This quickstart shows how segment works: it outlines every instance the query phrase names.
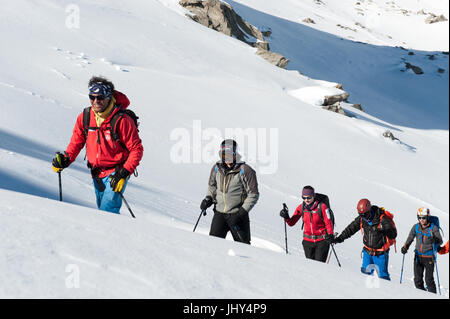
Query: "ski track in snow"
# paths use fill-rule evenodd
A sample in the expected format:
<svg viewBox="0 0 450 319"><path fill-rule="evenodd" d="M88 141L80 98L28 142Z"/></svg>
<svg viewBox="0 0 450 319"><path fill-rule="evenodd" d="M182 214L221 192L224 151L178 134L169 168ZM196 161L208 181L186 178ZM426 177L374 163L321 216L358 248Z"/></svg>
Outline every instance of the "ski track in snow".
<svg viewBox="0 0 450 319"><path fill-rule="evenodd" d="M59 105L67 109L73 108L60 102L50 97L45 96L35 92L22 88L19 87L13 84L8 83L0 82L0 85L14 90L19 92L23 94L29 95L33 97L37 98L43 101L50 102L50 103ZM56 73L61 76L63 73L60 72L54 69L51 70L55 73Z"/></svg>

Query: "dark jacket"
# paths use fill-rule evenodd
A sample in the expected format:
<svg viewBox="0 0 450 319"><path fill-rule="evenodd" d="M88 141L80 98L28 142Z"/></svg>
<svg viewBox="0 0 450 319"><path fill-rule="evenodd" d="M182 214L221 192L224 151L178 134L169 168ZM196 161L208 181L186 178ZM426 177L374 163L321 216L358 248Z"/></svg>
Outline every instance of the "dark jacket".
<svg viewBox="0 0 450 319"><path fill-rule="evenodd" d="M339 237L344 240L353 236L356 232L361 231L361 227L362 225L364 250L371 254L377 255L385 253L389 250L386 237L390 239L395 239L397 236L397 231L394 225L387 216L380 219L383 211L378 207L373 205L371 211L372 216L371 220L367 220L359 215L355 218L355 220L346 227Z"/></svg>

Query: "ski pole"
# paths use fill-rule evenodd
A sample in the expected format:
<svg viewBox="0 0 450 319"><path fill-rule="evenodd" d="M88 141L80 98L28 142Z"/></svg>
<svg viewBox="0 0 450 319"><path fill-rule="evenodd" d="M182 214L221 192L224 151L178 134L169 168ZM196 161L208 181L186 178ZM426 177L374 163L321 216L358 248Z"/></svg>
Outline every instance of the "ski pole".
<svg viewBox="0 0 450 319"><path fill-rule="evenodd" d="M233 239L237 240L236 241L244 243L244 241L238 230L238 229L237 225L234 225L230 227L231 232L233 236Z"/></svg>
<svg viewBox="0 0 450 319"><path fill-rule="evenodd" d="M285 238L285 244L286 250L286 254L288 254L288 250L287 233L287 227L286 225L287 223L285 218L284 222ZM288 210L288 208L286 204L284 202L283 204L283 210L284 208L287 212Z"/></svg>
<svg viewBox="0 0 450 319"><path fill-rule="evenodd" d="M61 176L61 172L58 172L59 186L59 200L62 201L62 185Z"/></svg>
<svg viewBox="0 0 450 319"><path fill-rule="evenodd" d="M286 250L286 254L288 254L288 250L287 235L287 231L286 220L284 221L285 237L285 242Z"/></svg>
<svg viewBox="0 0 450 319"><path fill-rule="evenodd" d="M206 210L202 210L200 214L193 230L194 233L196 229L200 219L202 215L205 216L206 216Z"/></svg>
<svg viewBox="0 0 450 319"><path fill-rule="evenodd" d="M331 244L331 247L334 254L336 258L337 262L339 266L340 268L341 266L341 265L338 258L334 248L334 244Z"/></svg>
<svg viewBox="0 0 450 319"><path fill-rule="evenodd" d="M402 263L401 272L400 281L400 285L402 282L402 278L404 266L405 254L403 254Z"/></svg>
<svg viewBox="0 0 450 319"><path fill-rule="evenodd" d="M120 195L122 199L125 203L130 213L133 218L136 218L131 209L129 205L121 192L119 192Z"/></svg>
<svg viewBox="0 0 450 319"><path fill-rule="evenodd" d="M435 258L436 272L437 280L439 292L439 295L441 295L440 283L438 271L437 262L437 257L435 254L434 260Z"/></svg>

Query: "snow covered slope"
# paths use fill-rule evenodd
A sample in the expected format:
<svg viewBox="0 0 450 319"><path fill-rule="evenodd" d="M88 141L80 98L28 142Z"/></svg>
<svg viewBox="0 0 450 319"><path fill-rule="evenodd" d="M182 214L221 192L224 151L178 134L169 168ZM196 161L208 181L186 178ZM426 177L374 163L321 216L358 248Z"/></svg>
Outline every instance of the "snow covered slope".
<svg viewBox="0 0 450 319"><path fill-rule="evenodd" d="M407 296L411 298L426 298L432 295L396 283L381 282L375 278L363 275L352 270L306 260L299 256L289 256L281 253L193 233L156 222L143 216L134 220L125 215L99 214L96 210L22 194L1 190L2 225L1 240L2 256L0 278L2 285L0 297L41 298L213 298L321 298L325 295L329 298L385 298L387 290L391 296ZM10 227L19 223L21 227Z"/></svg>
<svg viewBox="0 0 450 319"><path fill-rule="evenodd" d="M280 53L290 59L287 69L298 70L309 77L340 83L350 95L349 102L361 104L366 112L392 124L423 129L448 129L449 107L448 87L449 83L448 21L426 24L423 15L412 13L423 9L427 12L442 12L435 8L440 4L440 8L448 19L448 1L322 1L303 1L281 0L275 4L271 1L244 0L228 1L238 13L255 26L272 29L272 35L267 39L272 50ZM424 74L414 74L409 65L418 66ZM387 31L396 32L396 36L389 39ZM302 21L309 16L315 23L306 23ZM411 12L406 15L398 8L405 8Z"/></svg>
<svg viewBox="0 0 450 319"><path fill-rule="evenodd" d="M441 124L448 115L448 90L429 79L425 88L444 90L435 99L427 95L427 103L440 102L447 95L446 111L437 106L434 117L438 124L417 124L414 114L404 113L406 125L401 127L391 116L391 105L380 103L379 112L351 110L353 118L325 111L314 103L336 85L319 61L303 61L312 72L303 77L295 71L276 68L254 54L254 48L191 21L175 0L145 1L17 1L4 3L0 15L0 36L6 45L0 52L0 226L1 278L0 297L50 297L259 298L323 298L323 285L333 283L326 293L329 298L381 297L396 298L437 297L415 290L412 281L412 254L407 254L403 285L399 285L401 254L390 254L391 283L382 282L379 289L373 289L373 280L360 274L361 234L335 247L343 268L338 268L333 256L328 266L303 259L300 225L288 230L290 255L284 254L284 227L278 214L284 201L292 212L299 203L300 189L308 183L330 196L339 232L354 219L357 200L366 197L394 212L401 245L415 220L415 212L420 205L427 205L437 215L448 237L448 153L448 126ZM50 166L55 150L64 150L69 140L76 117L88 103L87 82L92 75L105 75L131 99L131 107L140 117L140 134L144 144L144 157L139 168L139 177L131 179L125 195L137 218L131 219L124 205L120 216L97 212L91 178L81 154L73 165L62 173L63 203L58 203L58 179ZM198 205L205 195L208 176L222 138L231 137L235 133L241 152L257 171L261 197L251 214L252 247L207 236L212 213L202 218L195 234L191 232L199 213ZM356 61L362 56L351 41L337 41L336 37L317 33L311 28L310 40L321 39L334 49L356 50ZM439 259L442 290L448 298L448 255ZM67 281L78 266L80 289L67 289ZM414 104L416 97L402 94L418 113L422 104ZM387 128L400 140L390 141L381 136ZM349 77L344 88L358 85L359 79ZM381 71L387 80L396 81L398 74ZM411 91L418 92L421 85L411 80ZM363 104L365 96L349 92ZM177 156L180 149L187 151L186 158ZM374 68L368 66L360 69L369 73ZM379 99L393 99L388 92ZM269 8L275 18L278 8ZM448 72L448 57L444 66ZM448 73L442 79L448 83Z"/></svg>
<svg viewBox="0 0 450 319"><path fill-rule="evenodd" d="M229 0L225 2L232 4L238 3L269 14L273 16L309 26L315 29L347 39L380 46L401 46L415 50L434 51L448 51L449 45L448 33L449 3L444 0L435 0L431 1L423 0L343 0L339 1L327 0L280 0L275 3L271 1L245 0ZM447 20L430 24L425 22L429 14L444 15ZM303 21L308 18L314 23Z"/></svg>

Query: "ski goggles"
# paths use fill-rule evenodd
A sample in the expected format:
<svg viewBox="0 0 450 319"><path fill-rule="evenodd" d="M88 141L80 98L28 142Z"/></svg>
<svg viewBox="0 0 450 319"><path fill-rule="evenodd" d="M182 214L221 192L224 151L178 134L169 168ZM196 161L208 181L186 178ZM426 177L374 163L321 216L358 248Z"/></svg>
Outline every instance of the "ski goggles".
<svg viewBox="0 0 450 319"><path fill-rule="evenodd" d="M96 101L103 101L106 97L102 95L95 96L93 95L89 95L89 99L93 101L96 99L98 100Z"/></svg>

